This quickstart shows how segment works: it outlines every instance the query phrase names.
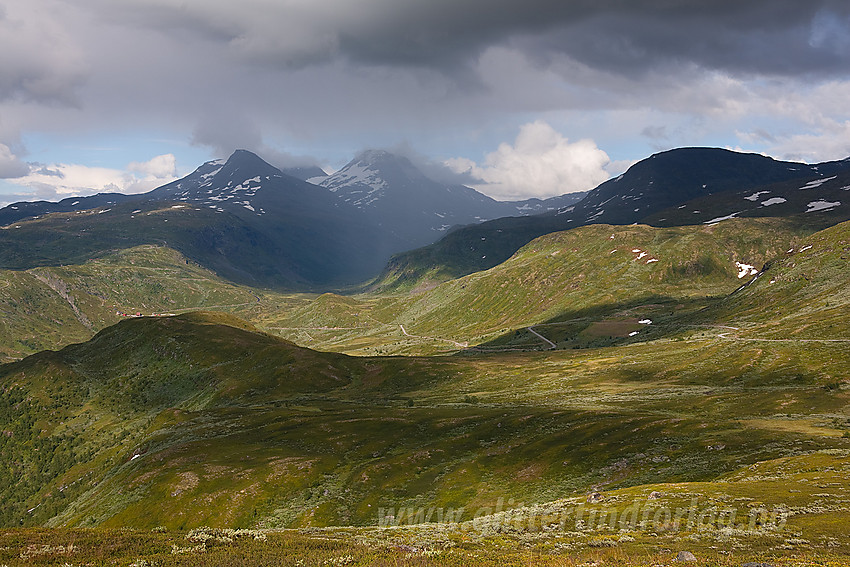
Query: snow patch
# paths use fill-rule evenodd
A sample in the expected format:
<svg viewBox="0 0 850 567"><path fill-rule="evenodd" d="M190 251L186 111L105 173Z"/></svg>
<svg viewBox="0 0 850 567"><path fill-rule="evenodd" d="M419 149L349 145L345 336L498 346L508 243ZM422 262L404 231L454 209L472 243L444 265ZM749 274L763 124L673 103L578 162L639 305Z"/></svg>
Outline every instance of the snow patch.
<svg viewBox="0 0 850 567"><path fill-rule="evenodd" d="M808 208L809 209L804 212L808 213L820 211L830 210L841 205L841 202L838 201L834 202L830 202L823 200L814 201L807 204Z"/></svg>
<svg viewBox="0 0 850 567"><path fill-rule="evenodd" d="M648 319L643 319L638 321L639 324L643 324L648 325L652 324L652 320L647 318Z"/></svg>
<svg viewBox="0 0 850 567"><path fill-rule="evenodd" d="M807 245L800 249L799 252L802 252L808 250L812 248L812 245Z"/></svg>
<svg viewBox="0 0 850 567"><path fill-rule="evenodd" d="M647 260L646 264L655 263L653 262L658 262L659 260L654 258L650 258L652 259Z"/></svg>
<svg viewBox="0 0 850 567"><path fill-rule="evenodd" d="M826 178L818 179L810 181L805 185L799 188L801 190L806 190L816 188L828 181L835 179L838 176L833 176Z"/></svg>
<svg viewBox="0 0 850 567"><path fill-rule="evenodd" d="M787 200L781 197L776 197L768 199L765 201L761 202L761 206L765 207L783 203L787 202Z"/></svg>
<svg viewBox="0 0 850 567"><path fill-rule="evenodd" d="M211 178L221 171L223 164L221 164L221 165L209 173L203 174L200 177L205 181L209 180ZM218 162L211 162L211 164L218 165Z"/></svg>
<svg viewBox="0 0 850 567"><path fill-rule="evenodd" d="M321 182L320 185L335 193L343 189L359 186L364 186L368 188L363 198L354 200L352 204L361 208L370 204L381 197L388 186L387 182L381 178L379 172L373 169L368 165L358 162L330 176ZM361 190L356 192L363 193Z"/></svg>
<svg viewBox="0 0 850 567"><path fill-rule="evenodd" d="M749 275L755 275L759 272L754 266L735 261L735 265L738 270L738 279L744 278Z"/></svg>
<svg viewBox="0 0 850 567"><path fill-rule="evenodd" d="M744 199L755 202L759 199L761 195L770 193L770 191L760 191L756 192L751 195L744 197Z"/></svg>
<svg viewBox="0 0 850 567"><path fill-rule="evenodd" d="M740 214L740 212L735 212L728 215L720 217L715 218L708 221L705 221L704 224L714 224L722 221L729 220L736 217L737 214Z"/></svg>
<svg viewBox="0 0 850 567"><path fill-rule="evenodd" d="M634 332L630 332L628 336L631 337L635 336L635 335L639 334L639 331L632 331Z"/></svg>

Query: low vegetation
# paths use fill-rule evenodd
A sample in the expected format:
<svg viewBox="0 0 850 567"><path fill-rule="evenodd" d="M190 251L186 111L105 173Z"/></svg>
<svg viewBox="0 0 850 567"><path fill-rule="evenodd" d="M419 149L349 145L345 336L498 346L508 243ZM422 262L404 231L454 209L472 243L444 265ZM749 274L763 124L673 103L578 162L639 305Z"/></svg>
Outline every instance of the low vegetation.
<svg viewBox="0 0 850 567"><path fill-rule="evenodd" d="M312 297L263 294L224 284L167 249L144 247L71 268L40 268L16 275L47 280L73 298L81 314L105 276L125 291L101 294L105 313L128 298L176 313L178 304L222 305L239 315L203 312L124 319L86 341L0 367L0 522L0 564L246 565L660 565L687 551L702 565L740 565L747 561L784 565L844 565L850 545L844 524L850 483L847 291L850 225L844 224L806 237L762 219L733 221L699 229L597 226L537 239L502 266L413 295ZM311 350L279 337L278 333L333 349L362 355ZM416 356L361 356L382 349ZM452 356L421 356L442 349Z"/></svg>

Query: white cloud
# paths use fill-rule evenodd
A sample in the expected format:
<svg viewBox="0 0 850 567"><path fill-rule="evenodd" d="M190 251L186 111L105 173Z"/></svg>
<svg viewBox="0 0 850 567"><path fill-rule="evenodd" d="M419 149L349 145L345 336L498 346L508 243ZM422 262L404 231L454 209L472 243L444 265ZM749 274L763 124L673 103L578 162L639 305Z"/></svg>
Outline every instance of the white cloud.
<svg viewBox="0 0 850 567"><path fill-rule="evenodd" d="M148 192L177 178L176 158L171 154L165 154L144 162L133 162L128 165L126 170L98 167L92 167L79 164L55 164L32 168L29 174L14 180L16 184L26 188L33 197L50 200L76 196L82 196L105 192L118 192L128 194Z"/></svg>
<svg viewBox="0 0 850 567"><path fill-rule="evenodd" d="M617 176L625 172L633 165L640 160L615 160L610 162L605 166L605 170L612 178Z"/></svg>
<svg viewBox="0 0 850 567"><path fill-rule="evenodd" d="M770 153L792 161L800 161L808 163L815 163L823 161L840 160L850 157L850 120L841 123L837 123L829 127L810 133L795 134L777 139L770 149Z"/></svg>
<svg viewBox="0 0 850 567"><path fill-rule="evenodd" d="M496 199L507 200L534 197L544 198L593 188L610 177L605 168L610 162L609 156L590 139L584 139L571 143L547 123L536 121L522 126L513 145L502 143L497 150L487 155L483 166L465 158L452 158L445 164L458 173L467 174L483 183L472 185L476 189Z"/></svg>
<svg viewBox="0 0 850 567"><path fill-rule="evenodd" d="M177 175L176 157L172 154L165 154L157 156L146 162L131 162L128 166L129 171L141 173L147 177L151 177L155 179L174 179Z"/></svg>
<svg viewBox="0 0 850 567"><path fill-rule="evenodd" d="M29 166L21 161L11 150L7 145L0 143L0 179L5 178L16 178L26 175L30 170Z"/></svg>

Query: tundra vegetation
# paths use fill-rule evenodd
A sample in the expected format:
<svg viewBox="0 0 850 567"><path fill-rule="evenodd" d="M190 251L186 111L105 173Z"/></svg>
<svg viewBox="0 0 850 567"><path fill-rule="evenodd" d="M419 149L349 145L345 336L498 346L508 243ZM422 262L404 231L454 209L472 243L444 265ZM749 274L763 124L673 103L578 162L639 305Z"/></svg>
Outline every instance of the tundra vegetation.
<svg viewBox="0 0 850 567"><path fill-rule="evenodd" d="M850 559L850 413L848 409L850 222L811 234L779 219L735 219L709 226L665 228L598 225L538 237L501 265L432 287L419 279L402 291L352 294L289 295L230 284L166 248L147 246L118 251L83 264L1 273L5 291L3 349L9 360L43 351L0 367L0 565L662 565L689 551L700 565L846 565ZM137 312L168 316L122 317Z"/></svg>

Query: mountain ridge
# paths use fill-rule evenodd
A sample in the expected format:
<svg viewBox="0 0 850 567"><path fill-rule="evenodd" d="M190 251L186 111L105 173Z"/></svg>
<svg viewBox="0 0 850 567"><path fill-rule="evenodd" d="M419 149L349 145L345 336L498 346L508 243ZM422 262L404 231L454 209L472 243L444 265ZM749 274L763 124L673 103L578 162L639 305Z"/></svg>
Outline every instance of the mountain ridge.
<svg viewBox="0 0 850 567"><path fill-rule="evenodd" d="M0 209L0 243L6 242L0 254L0 268L25 269L41 265L75 263L118 249L147 244L166 244L224 276L242 283L292 289L334 289L366 281L380 271L392 254L434 241L442 231L479 219L485 210L495 214L506 206L465 186L444 186L427 178L406 160L382 151L363 152L359 158L381 161L382 174L393 182L380 181L387 191L376 210L349 203L334 192L283 172L247 150L237 150L228 158L205 162L188 175L141 195L105 194L50 202L16 203ZM178 227L140 221L154 213L172 224L178 211L184 213ZM375 191L360 183L355 191Z"/></svg>
<svg viewBox="0 0 850 567"><path fill-rule="evenodd" d="M756 154L745 154L717 148L678 148L656 154L637 163L621 176L602 183L577 204L551 212L523 218L502 218L455 230L433 244L394 256L373 284L376 289L395 290L400 282L409 287L436 277L440 281L491 268L506 260L523 245L541 235L586 225L599 223L626 224L646 222L663 226L685 225L714 220L730 214L695 218L677 217L676 222L660 218L662 213L696 199L739 197L736 192L766 189L795 180L822 179L834 175L841 179L850 174L850 159L811 165L780 161ZM834 207L815 210L804 219L817 229L850 218L850 196ZM778 208L761 211L768 215L773 212L804 213L806 208L791 212Z"/></svg>

